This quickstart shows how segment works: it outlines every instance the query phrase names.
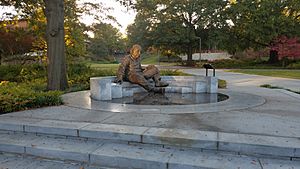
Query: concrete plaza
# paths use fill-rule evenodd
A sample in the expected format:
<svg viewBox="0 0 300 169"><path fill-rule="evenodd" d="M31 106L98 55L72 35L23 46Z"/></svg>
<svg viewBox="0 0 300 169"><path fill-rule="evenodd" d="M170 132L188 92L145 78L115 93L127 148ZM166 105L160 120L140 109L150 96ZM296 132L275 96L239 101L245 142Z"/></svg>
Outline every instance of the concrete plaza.
<svg viewBox="0 0 300 169"><path fill-rule="evenodd" d="M227 81L228 87L219 91L234 93L234 100L227 104L194 107L189 113L175 108L167 111L159 111L148 109L130 109L126 107L111 107L111 111L103 110L101 106L94 108L87 91L68 94L64 97L66 105L54 107L49 107L0 115L0 151L8 153L31 155L42 158L36 158L3 154L0 159L0 167L15 168L25 168L29 166L56 166L58 162L62 168L77 168L81 166L92 168L110 167L115 168L179 168L242 168L277 169L300 168L300 95L280 89L269 89L258 87L262 84L269 84L300 91L300 80L260 76L226 72L218 69L217 76ZM204 75L204 71L197 69L183 69L184 72L196 75ZM9 161L19 159L19 166ZM52 159L45 163L44 159Z"/></svg>

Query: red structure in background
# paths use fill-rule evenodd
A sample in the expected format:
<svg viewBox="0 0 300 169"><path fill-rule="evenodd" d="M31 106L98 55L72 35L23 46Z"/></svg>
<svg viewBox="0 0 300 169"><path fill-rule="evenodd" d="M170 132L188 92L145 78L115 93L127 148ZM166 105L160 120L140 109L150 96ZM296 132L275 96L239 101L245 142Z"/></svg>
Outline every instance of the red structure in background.
<svg viewBox="0 0 300 169"><path fill-rule="evenodd" d="M271 48L272 51L277 51L278 55L278 59L280 60L286 57L286 58L294 60L299 59L300 59L300 42L298 37L289 38L285 36L280 36L282 37L279 37L273 41Z"/></svg>

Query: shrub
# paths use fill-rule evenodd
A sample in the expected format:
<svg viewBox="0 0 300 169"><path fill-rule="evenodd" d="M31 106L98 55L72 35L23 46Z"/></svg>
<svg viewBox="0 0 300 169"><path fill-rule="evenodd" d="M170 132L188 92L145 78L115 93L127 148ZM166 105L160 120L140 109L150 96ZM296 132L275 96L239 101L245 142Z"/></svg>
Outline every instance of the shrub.
<svg viewBox="0 0 300 169"><path fill-rule="evenodd" d="M19 66L3 65L1 66L0 67L0 81L19 81L22 79L18 79L21 71L22 69L22 67L18 65Z"/></svg>
<svg viewBox="0 0 300 169"><path fill-rule="evenodd" d="M297 62L293 63L292 63L287 66L287 68L292 69L300 69L300 61Z"/></svg>
<svg viewBox="0 0 300 169"><path fill-rule="evenodd" d="M45 77L46 71L46 69L44 65L39 65L35 64L37 65L1 65L0 68L0 81L8 81L17 82L28 81L39 78Z"/></svg>
<svg viewBox="0 0 300 169"><path fill-rule="evenodd" d="M44 91L36 90L36 86L32 85L32 81L30 84L23 83L25 84L18 84L13 82L3 81L0 84L0 113L8 113L8 112L24 110L31 108L36 108L44 106L49 106L60 105L62 104L62 100L60 96L63 93L59 91Z"/></svg>
<svg viewBox="0 0 300 169"><path fill-rule="evenodd" d="M222 89L227 87L227 82L225 80L219 79L218 80L218 88L222 88Z"/></svg>

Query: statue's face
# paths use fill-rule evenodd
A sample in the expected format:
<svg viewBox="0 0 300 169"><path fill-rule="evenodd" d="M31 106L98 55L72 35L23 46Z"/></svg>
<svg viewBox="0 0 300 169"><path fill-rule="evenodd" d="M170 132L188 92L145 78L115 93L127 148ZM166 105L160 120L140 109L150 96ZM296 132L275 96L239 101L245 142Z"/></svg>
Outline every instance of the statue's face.
<svg viewBox="0 0 300 169"><path fill-rule="evenodd" d="M138 48L134 48L132 52L132 58L134 59L138 59L140 56L140 50Z"/></svg>

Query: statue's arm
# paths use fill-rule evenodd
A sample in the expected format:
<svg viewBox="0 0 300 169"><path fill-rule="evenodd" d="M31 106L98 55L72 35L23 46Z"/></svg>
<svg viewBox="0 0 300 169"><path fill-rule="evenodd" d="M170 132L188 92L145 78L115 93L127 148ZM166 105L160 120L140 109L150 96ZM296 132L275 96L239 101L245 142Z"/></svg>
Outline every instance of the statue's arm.
<svg viewBox="0 0 300 169"><path fill-rule="evenodd" d="M129 60L130 61L128 57L124 57L124 58L120 65L119 66L117 73L117 79L115 80L122 81L125 74L126 66L127 68L129 64Z"/></svg>

